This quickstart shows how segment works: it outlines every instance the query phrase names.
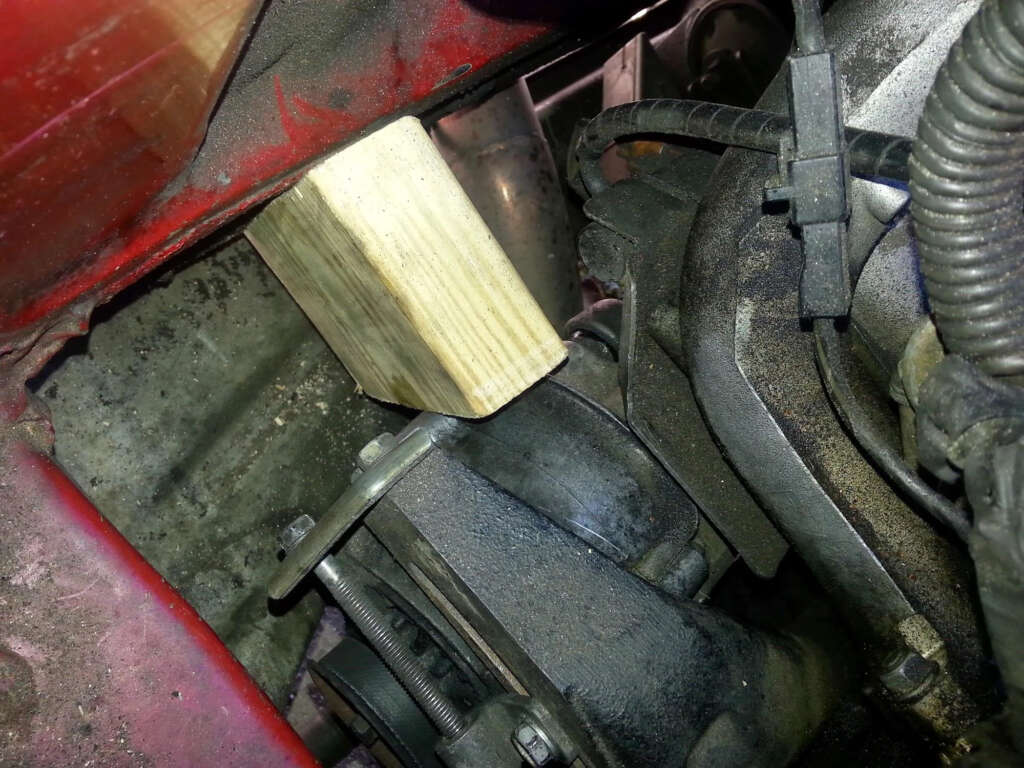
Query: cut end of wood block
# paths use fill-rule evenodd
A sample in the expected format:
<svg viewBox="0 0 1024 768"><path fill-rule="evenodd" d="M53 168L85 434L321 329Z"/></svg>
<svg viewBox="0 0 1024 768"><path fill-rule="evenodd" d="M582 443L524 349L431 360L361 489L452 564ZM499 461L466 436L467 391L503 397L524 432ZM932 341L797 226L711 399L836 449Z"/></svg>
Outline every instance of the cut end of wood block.
<svg viewBox="0 0 1024 768"><path fill-rule="evenodd" d="M528 354L512 363L508 369L486 381L479 382L473 391L468 394L464 412L448 414L470 418L480 418L491 415L552 371L566 359L567 352L563 342L556 335L551 343L535 348Z"/></svg>
<svg viewBox="0 0 1024 768"><path fill-rule="evenodd" d="M562 341L558 340L556 344L536 349L533 354L516 362L514 368L486 381L479 381L470 392L459 390L459 395L451 395L446 399L444 408L430 407L417 388L404 378L397 379L380 389L369 390L361 385L362 393L381 401L413 408L438 412L457 417L475 419L492 415L554 370L566 359L567 353Z"/></svg>
<svg viewBox="0 0 1024 768"><path fill-rule="evenodd" d="M416 118L406 117L394 122L324 160L251 222L245 234L310 318L366 394L393 404L476 419L492 414L556 367L567 355L563 344Z"/></svg>

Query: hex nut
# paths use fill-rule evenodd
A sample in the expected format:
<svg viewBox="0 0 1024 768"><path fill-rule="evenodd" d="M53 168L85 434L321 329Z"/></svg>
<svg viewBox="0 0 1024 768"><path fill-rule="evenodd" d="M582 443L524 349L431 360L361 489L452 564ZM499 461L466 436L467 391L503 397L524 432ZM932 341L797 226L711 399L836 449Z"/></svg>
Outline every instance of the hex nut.
<svg viewBox="0 0 1024 768"><path fill-rule="evenodd" d="M895 657L892 662L880 678L882 683L890 693L899 698L908 698L923 692L928 684L932 682L936 677L939 667L936 662L926 659L916 652L908 651Z"/></svg>
<svg viewBox="0 0 1024 768"><path fill-rule="evenodd" d="M386 432L374 438L363 447L359 452L357 458L357 462L360 467L365 469L371 465L393 449L397 444L397 438L391 433Z"/></svg>
<svg viewBox="0 0 1024 768"><path fill-rule="evenodd" d="M546 735L541 729L529 722L524 722L517 727L513 737L513 742L517 750L526 762L531 766L539 767L548 764L553 758L553 750Z"/></svg>
<svg viewBox="0 0 1024 768"><path fill-rule="evenodd" d="M299 543L315 526L315 522L311 516L307 514L302 514L288 525L281 533L279 539L282 548L287 552L289 552L296 547Z"/></svg>

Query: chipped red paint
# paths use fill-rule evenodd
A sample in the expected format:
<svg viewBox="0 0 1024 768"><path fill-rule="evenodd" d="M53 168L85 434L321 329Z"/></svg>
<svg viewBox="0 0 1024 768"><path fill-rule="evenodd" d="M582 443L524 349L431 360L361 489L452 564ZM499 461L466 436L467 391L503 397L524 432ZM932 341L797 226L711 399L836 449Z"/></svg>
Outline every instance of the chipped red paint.
<svg viewBox="0 0 1024 768"><path fill-rule="evenodd" d="M317 764L297 736L212 631L95 508L52 460L23 442L14 439L1 449L5 481L0 488L0 524L5 532L0 547L0 583L5 584L0 606L0 660L15 658L31 672L14 693L22 718L8 728L0 763L16 765L309 766Z"/></svg>
<svg viewBox="0 0 1024 768"><path fill-rule="evenodd" d="M258 127L227 146L202 145L204 124L250 20L242 11L260 4L254 0L10 0L0 38L0 94L9 106L0 117L0 334L12 339L79 298L103 301L171 255L292 182L305 166L377 120L444 93L498 61L507 61L551 32L551 24L512 20L489 13L470 0L407 0L417 13L406 13L401 2L390 5L358 51L341 51L319 71L285 73L259 83L240 114L216 115L213 119L257 119ZM228 11L238 17L223 45L224 55L210 68L197 67L193 48ZM180 25L178 38L166 18L168 7L187 10ZM343 109L330 103L331 91L349 94ZM181 105L164 103L180 90L190 96ZM94 66L98 72L80 78L75 73ZM415 28L415 18L431 20L425 28Z"/></svg>

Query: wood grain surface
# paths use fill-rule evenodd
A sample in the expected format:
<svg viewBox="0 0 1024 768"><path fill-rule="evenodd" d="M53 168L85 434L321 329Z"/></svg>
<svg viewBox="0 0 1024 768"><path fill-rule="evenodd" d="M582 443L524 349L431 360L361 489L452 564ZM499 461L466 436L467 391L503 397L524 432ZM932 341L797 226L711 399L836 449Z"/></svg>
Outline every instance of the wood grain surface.
<svg viewBox="0 0 1024 768"><path fill-rule="evenodd" d="M390 124L323 161L255 218L245 233L367 394L388 402L465 417L488 416L544 376L565 358L564 346L416 118L407 116Z"/></svg>

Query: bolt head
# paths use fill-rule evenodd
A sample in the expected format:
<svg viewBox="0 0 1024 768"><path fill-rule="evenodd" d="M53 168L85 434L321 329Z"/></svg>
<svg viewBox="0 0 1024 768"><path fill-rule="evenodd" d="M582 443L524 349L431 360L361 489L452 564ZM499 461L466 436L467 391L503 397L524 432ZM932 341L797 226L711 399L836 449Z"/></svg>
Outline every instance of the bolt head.
<svg viewBox="0 0 1024 768"><path fill-rule="evenodd" d="M923 692L926 688L935 678L939 669L938 664L931 660L926 659L915 651L907 651L891 658L888 668L881 676L881 681L888 691L899 698L908 698Z"/></svg>
<svg viewBox="0 0 1024 768"><path fill-rule="evenodd" d="M397 443L396 437L390 433L383 433L373 439L360 450L357 457L357 462L359 466L365 469L378 460L392 449Z"/></svg>
<svg viewBox="0 0 1024 768"><path fill-rule="evenodd" d="M517 750L526 762L532 766L543 766L549 763L553 758L552 750L542 731L531 723L525 722L517 727L512 739Z"/></svg>
<svg viewBox="0 0 1024 768"><path fill-rule="evenodd" d="M363 745L371 746L377 741L377 735L370 723L357 714L349 724L349 727Z"/></svg>
<svg viewBox="0 0 1024 768"><path fill-rule="evenodd" d="M303 514L290 523L281 533L279 539L282 548L287 552L289 552L296 547L315 526L315 522L312 517L307 514Z"/></svg>

